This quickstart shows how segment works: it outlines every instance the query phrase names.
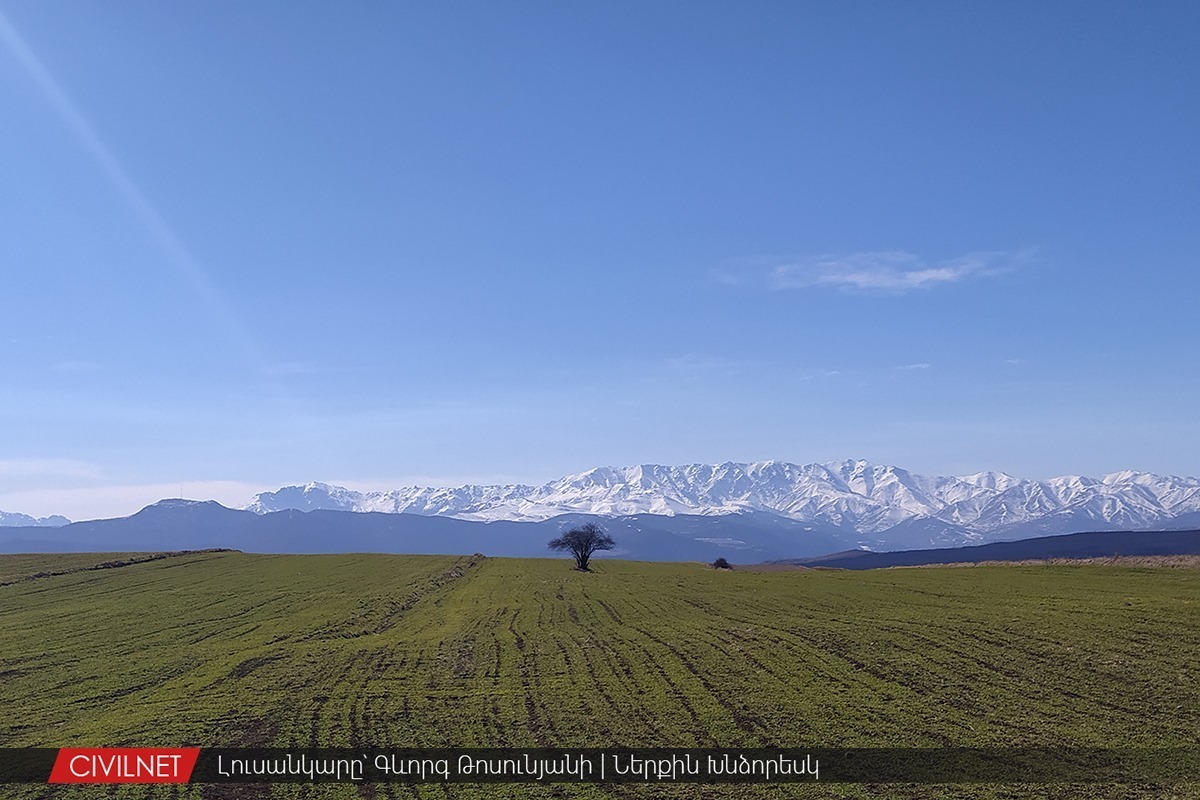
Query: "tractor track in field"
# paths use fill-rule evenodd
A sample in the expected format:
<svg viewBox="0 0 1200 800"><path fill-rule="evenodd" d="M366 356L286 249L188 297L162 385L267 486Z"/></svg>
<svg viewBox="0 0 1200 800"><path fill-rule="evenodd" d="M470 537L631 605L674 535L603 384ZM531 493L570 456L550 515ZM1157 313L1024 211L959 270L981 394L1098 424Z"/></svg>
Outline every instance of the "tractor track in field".
<svg viewBox="0 0 1200 800"><path fill-rule="evenodd" d="M610 667L610 674L616 674L611 668L610 652L608 648L597 645L587 649L583 655L587 671L597 691L604 700L608 709L613 712L626 707L626 703L611 690L607 687L607 682L601 679L600 665ZM634 709L639 720L648 728L653 730L653 722L640 705L635 705ZM632 689L629 685L625 685L626 690Z"/></svg>
<svg viewBox="0 0 1200 800"><path fill-rule="evenodd" d="M696 733L707 732L709 726L705 723L695 707L691 699L679 684L653 655L647 650L653 670L671 690L678 699L680 707L686 712L693 722L693 729ZM639 627L630 628L662 647L678 660L678 656L673 646L664 643L656 637Z"/></svg>
<svg viewBox="0 0 1200 800"><path fill-rule="evenodd" d="M539 705L535 699L534 682L530 675L536 674L536 662L531 649L522 649L520 658L517 665L519 679L529 732L539 747L551 747L554 740L551 735L554 729L543 707Z"/></svg>
<svg viewBox="0 0 1200 800"><path fill-rule="evenodd" d="M623 624L623 619L621 615L616 612L610 604L605 601L597 598L595 601L598 606L603 609L613 622L619 626Z"/></svg>
<svg viewBox="0 0 1200 800"><path fill-rule="evenodd" d="M603 663L596 654L607 649L599 638L587 640L575 640L579 652L572 654L567 647L562 647L563 659L569 675L581 675L577 663L582 662L583 670L590 680L589 690L604 701L600 704L601 711L607 709L609 713L624 706L622 699L611 688L612 682L604 680L598 668Z"/></svg>
<svg viewBox="0 0 1200 800"><path fill-rule="evenodd" d="M638 629L646 636L671 652L679 662L701 685L705 690L730 716L734 723L748 736L757 741L760 737L762 727L761 722L730 702L710 679L704 670L699 669L691 658L673 644L643 629ZM755 746L748 744L744 746Z"/></svg>
<svg viewBox="0 0 1200 800"><path fill-rule="evenodd" d="M864 679L864 673L879 681L894 683L889 676L873 673L858 668L860 662L845 657L840 653L797 633L787 636L777 634L752 637L742 635L736 630L729 633L749 647L766 643L777 653L780 649L794 655L796 663L803 663L813 676L823 676L825 680L833 684L852 685L856 684L872 688L875 684ZM851 669L845 669L848 664Z"/></svg>
<svg viewBox="0 0 1200 800"><path fill-rule="evenodd" d="M1031 670L1043 676L1043 686L1048 669L1055 673L1059 663L1042 652L1020 646L1021 638L1014 636L999 640L978 630L954 629L946 631L948 638L959 638L983 644L989 652L1006 657L1008 666L1001 666L997 661L989 660L978 655L956 643L933 638L928 635L908 629L889 628L894 632L900 632L910 641L922 642L923 646L906 648L899 644L893 646L915 657L934 649L946 652L983 670L1001 675L1023 691L1027 690ZM1102 697L1085 698L1065 686L1049 690L1054 694L1095 704L1110 711L1128 713L1137 709L1118 704ZM1010 665L1022 662L1012 655L1024 656L1024 661L1032 665L1031 669L1023 672ZM1107 676L1107 672L1103 670L1094 670L1098 675Z"/></svg>
<svg viewBox="0 0 1200 800"><path fill-rule="evenodd" d="M831 634L821 635L814 632L803 633L797 632L792 635L794 639L803 642L813 649L847 664L852 668L852 673L859 673L869 675L879 681L887 683L895 683L895 676L880 670L876 667L863 661L851 654L848 640L842 637Z"/></svg>
<svg viewBox="0 0 1200 800"><path fill-rule="evenodd" d="M354 693L347 697L346 704L348 708L346 715L348 726L348 740L351 747L369 747L378 745L379 741L372 738L371 733L374 727L372 724L371 699L367 689L377 677L388 673L391 663L391 653L388 648L362 652L352 663L357 667L362 666L354 671L362 676Z"/></svg>
<svg viewBox="0 0 1200 800"><path fill-rule="evenodd" d="M352 639L382 634L394 628L403 617L427 599L437 602L442 591L464 577L487 558L479 554L457 557L450 567L440 574L429 578L421 585L409 590L404 598L386 596L374 598L373 602L367 602L359 613L301 637L301 641L327 639Z"/></svg>
<svg viewBox="0 0 1200 800"><path fill-rule="evenodd" d="M187 550L150 553L118 559L112 559L97 563L56 570L47 570L14 577L10 577L0 580L0 588L25 583L80 573L115 569L165 560L184 556L226 552L234 552L226 549L211 549L207 550Z"/></svg>
<svg viewBox="0 0 1200 800"><path fill-rule="evenodd" d="M237 665L228 673L227 678L243 678L260 668L268 665L272 663L286 658L286 654L282 653L275 653L266 655L248 658Z"/></svg>

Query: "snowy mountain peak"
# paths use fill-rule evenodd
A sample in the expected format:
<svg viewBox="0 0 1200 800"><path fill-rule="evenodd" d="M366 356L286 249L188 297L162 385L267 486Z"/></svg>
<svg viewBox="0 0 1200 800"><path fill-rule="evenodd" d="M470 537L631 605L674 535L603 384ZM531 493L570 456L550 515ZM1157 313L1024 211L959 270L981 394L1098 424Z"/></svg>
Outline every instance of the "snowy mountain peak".
<svg viewBox="0 0 1200 800"><path fill-rule="evenodd" d="M59 515L53 515L39 518L21 513L0 511L0 527L60 527L70 524L71 520Z"/></svg>
<svg viewBox="0 0 1200 800"><path fill-rule="evenodd" d="M992 491L1005 491L1019 484L1021 480L1002 472L986 471L962 477L961 480L973 486Z"/></svg>
<svg viewBox="0 0 1200 800"><path fill-rule="evenodd" d="M457 487L408 487L385 492L361 492L316 482L259 494L247 508L260 513L283 509L373 511L453 517L472 520L544 520L567 512L617 516L645 513L719 515L750 511L763 512L865 534L878 533L903 524L940 525L958 536L985 538L1026 526L1049 532L1162 526L1200 518L1200 480L1124 471L1097 478L1069 475L1042 481L1025 480L1000 472L982 472L960 477L925 476L859 459L801 465L776 460L676 466L645 464L622 467L599 467L537 485L469 485Z"/></svg>

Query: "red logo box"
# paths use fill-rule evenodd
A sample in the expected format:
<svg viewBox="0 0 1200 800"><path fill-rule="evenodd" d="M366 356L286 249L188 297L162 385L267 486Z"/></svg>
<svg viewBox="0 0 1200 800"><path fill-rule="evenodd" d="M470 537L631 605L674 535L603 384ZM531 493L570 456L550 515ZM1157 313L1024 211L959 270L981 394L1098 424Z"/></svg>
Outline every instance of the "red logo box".
<svg viewBox="0 0 1200 800"><path fill-rule="evenodd" d="M49 783L106 784L131 783L143 784L156 783L188 783L201 748L60 748L49 778Z"/></svg>

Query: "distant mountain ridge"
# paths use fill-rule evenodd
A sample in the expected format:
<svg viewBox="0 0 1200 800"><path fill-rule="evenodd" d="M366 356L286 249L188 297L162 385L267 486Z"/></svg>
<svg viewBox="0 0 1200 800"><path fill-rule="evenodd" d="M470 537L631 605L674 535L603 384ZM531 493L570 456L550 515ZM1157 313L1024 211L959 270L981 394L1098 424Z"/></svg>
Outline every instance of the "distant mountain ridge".
<svg viewBox="0 0 1200 800"><path fill-rule="evenodd" d="M229 548L252 552L285 553L377 552L389 553L468 554L476 552L499 556L553 556L546 543L567 529L588 522L600 522L616 540L616 549L603 553L604 557L665 561L710 561L722 555L743 562L792 557L814 556L853 547L855 543L832 532L770 514L750 513L719 516L654 516L598 517L574 513L539 522L510 521L480 522L447 517L326 510L287 510L262 514L227 508L213 501L165 499L127 517L79 522L58 528L32 527L7 528L0 531L0 553L39 552L127 552Z"/></svg>
<svg viewBox="0 0 1200 800"><path fill-rule="evenodd" d="M452 488L408 487L385 492L360 492L316 482L258 494L246 508L259 514L283 509L402 513L482 521L540 521L571 513L613 517L639 514L704 516L762 512L862 536L866 545L892 544L895 539L947 544L1013 539L1080 531L1179 528L1200 524L1200 479L1126 471L1098 477L1067 476L1041 481L1022 479L996 471L958 477L925 476L861 460L802 465L779 461L711 465L602 467L539 485L468 485Z"/></svg>
<svg viewBox="0 0 1200 800"><path fill-rule="evenodd" d="M777 562L803 566L849 569L874 569L896 567L970 563L1039 561L1053 559L1087 559L1121 557L1200 555L1200 531L1179 530L1135 533L1123 531L1085 532L953 548L876 552L856 550L800 559L789 559Z"/></svg>
<svg viewBox="0 0 1200 800"><path fill-rule="evenodd" d="M960 477L931 477L861 460L799 465L778 461L712 465L603 467L540 485L470 485L452 488L411 487L369 494L318 482L262 493L232 518L204 510L204 536L194 531L177 547L238 546L244 539L235 530L220 532L219 518L256 539L272 531L260 546L285 547L295 537L273 527L286 518L297 536L322 519L323 536L306 540L311 553L356 542L359 548L425 547L417 531L455 538L486 553L531 554L540 535L586 520L623 530L627 557L698 559L725 552L742 561L817 555L846 549L899 550L960 546L1091 531L1178 530L1200 528L1200 480L1128 471L1092 478L1074 475L1035 482L992 471ZM66 518L0 515L9 548L84 546L88 531L101 535L87 547L119 543L157 547L153 528L138 528L148 519L168 519L173 527L203 509L192 501L164 501L122 523L107 521L66 526ZM268 527L246 527L254 517L272 516L281 513ZM515 536L522 544L500 542L504 536Z"/></svg>
<svg viewBox="0 0 1200 800"><path fill-rule="evenodd" d="M717 515L638 515L611 517L569 514L542 521L470 521L447 517L329 510L287 510L262 514L227 508L213 501L167 499L122 518L77 522L66 526L5 528L0 534L0 553L43 552L155 552L226 548L265 553L340 553L355 552L468 554L477 552L492 556L533 557L553 555L547 541L584 522L598 522L616 539L616 548L601 556L634 560L711 562L720 556L739 564L772 561L855 568L982 560L1146 554L1169 555L1200 553L1200 531L1156 531L1083 533L935 550L912 549L929 546L927 527L912 525L907 539L896 532L903 524L888 533L895 552L871 552L855 548L855 540L837 529L820 527L762 511Z"/></svg>
<svg viewBox="0 0 1200 800"><path fill-rule="evenodd" d="M0 511L0 527L58 527L70 524L70 520L60 515L53 515L46 517L38 518L22 513Z"/></svg>

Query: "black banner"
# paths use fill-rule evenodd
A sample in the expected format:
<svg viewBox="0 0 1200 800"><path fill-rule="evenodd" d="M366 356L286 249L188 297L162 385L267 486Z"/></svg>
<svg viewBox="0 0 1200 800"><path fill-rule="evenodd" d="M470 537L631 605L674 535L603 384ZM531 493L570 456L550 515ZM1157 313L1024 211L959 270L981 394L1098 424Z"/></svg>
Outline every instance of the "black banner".
<svg viewBox="0 0 1200 800"><path fill-rule="evenodd" d="M45 783L48 779L58 753L58 748L0 748L0 783Z"/></svg>
<svg viewBox="0 0 1200 800"><path fill-rule="evenodd" d="M190 779L191 783L493 783L795 783L1091 783L1135 785L1200 782L1200 746L1136 749L1076 748L870 748L642 749L450 748L428 749L363 748L202 748ZM49 777L57 749L0 749L0 783L45 782Z"/></svg>

